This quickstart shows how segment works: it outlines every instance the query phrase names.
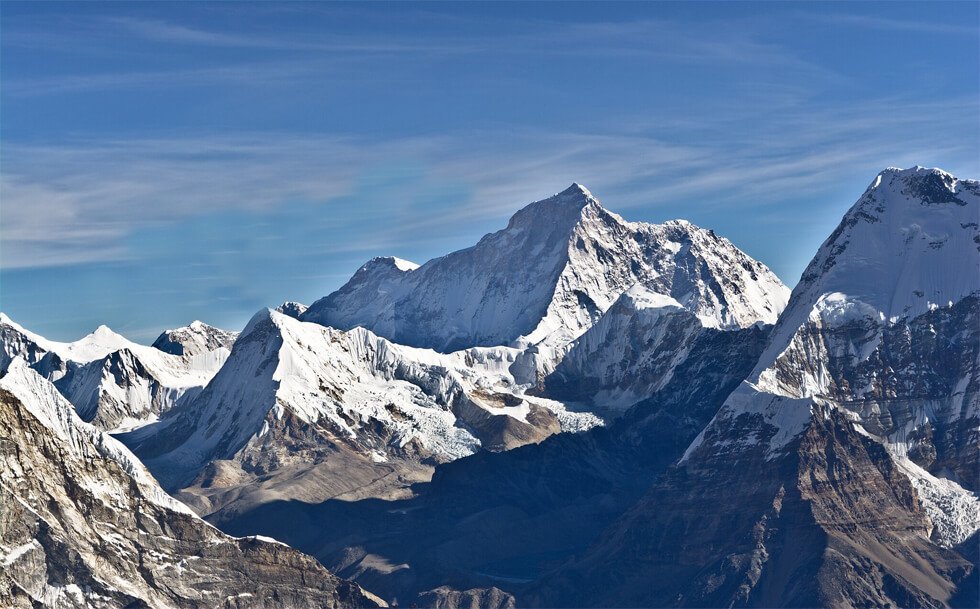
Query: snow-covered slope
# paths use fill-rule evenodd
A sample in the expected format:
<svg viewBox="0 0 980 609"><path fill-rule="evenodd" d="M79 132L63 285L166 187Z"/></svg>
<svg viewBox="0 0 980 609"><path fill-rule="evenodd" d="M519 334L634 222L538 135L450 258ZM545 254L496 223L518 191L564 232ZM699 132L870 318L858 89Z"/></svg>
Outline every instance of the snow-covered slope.
<svg viewBox="0 0 980 609"><path fill-rule="evenodd" d="M705 330L700 320L671 297L653 293L638 283L621 295L596 324L577 339L554 372L545 379L547 391L579 401L587 401L611 410L623 410L635 403L650 396L669 382L674 371L685 359L696 337Z"/></svg>
<svg viewBox="0 0 980 609"><path fill-rule="evenodd" d="M115 351L129 347L132 343L106 326L99 326L95 331L76 341L67 343L49 340L22 327L4 314L0 312L0 336L3 340L3 358L2 362L4 370L12 359L19 356L34 364L46 353L54 353L60 360L81 363L86 363L102 358Z"/></svg>
<svg viewBox="0 0 980 609"><path fill-rule="evenodd" d="M206 350L205 336L230 336L231 334L199 323L193 324L184 332L177 330L175 335L187 340L190 349L186 355L176 355L132 342L104 326L75 342L65 343L48 340L21 327L4 315L0 319L1 373L13 358L20 357L53 383L74 406L82 418L104 430L121 431L149 423L187 397L196 394L220 368L230 351L220 344L212 350Z"/></svg>
<svg viewBox="0 0 980 609"><path fill-rule="evenodd" d="M471 454L481 447L504 448L538 440L561 429L579 429L598 422L593 415L569 413L549 400L516 394L517 386L509 371L519 353L511 348L476 348L452 354L396 345L361 328L346 332L299 320L265 309L254 316L237 341L226 364L200 395L156 424L125 438L169 488L186 485L213 461L232 460L246 473L283 471L292 467L313 466L341 451L360 465L407 461L441 462Z"/></svg>
<svg viewBox="0 0 980 609"><path fill-rule="evenodd" d="M6 585L0 592L0 604L17 599L47 607L190 607L213 606L258 607L363 607L383 604L353 585L334 577L313 560L281 544L254 538L237 539L227 536L198 518L188 508L165 493L140 463L121 443L79 419L72 407L51 384L16 357L0 382L0 559Z"/></svg>
<svg viewBox="0 0 980 609"><path fill-rule="evenodd" d="M729 398L714 420L687 451L686 458L715 451L738 452L763 442L773 458L791 446L811 424L813 413L829 407L842 410L857 425L857 429L883 443L920 491L936 527L936 541L947 546L958 543L980 528L980 504L977 500L980 398L980 182L960 180L940 170L917 167L909 170L887 169L880 174L845 217L808 266L753 373Z"/></svg>
<svg viewBox="0 0 980 609"><path fill-rule="evenodd" d="M220 347L213 351L191 356L175 356L141 345L133 345L113 352L100 359L81 365L69 364L63 375L55 381L56 386L72 402L83 419L103 429L116 432L132 429L152 422L183 400L196 395L222 366L229 353L228 349Z"/></svg>
<svg viewBox="0 0 980 609"><path fill-rule="evenodd" d="M187 326L165 331L155 340L152 346L164 352L176 355L199 355L213 352L220 348L230 350L239 332L226 331L196 320Z"/></svg>
<svg viewBox="0 0 980 609"><path fill-rule="evenodd" d="M682 220L659 225L627 222L605 209L585 188L576 184L561 193L518 210L505 229L484 237L477 245L417 266L394 258L377 258L364 265L343 288L313 304L302 319L344 329L363 326L398 343L446 351L482 345L536 346L539 368L549 372L569 343L594 324L622 293L639 283L650 292L672 298L708 327L731 328L774 322L785 303L789 291L764 265L750 258L725 239Z"/></svg>

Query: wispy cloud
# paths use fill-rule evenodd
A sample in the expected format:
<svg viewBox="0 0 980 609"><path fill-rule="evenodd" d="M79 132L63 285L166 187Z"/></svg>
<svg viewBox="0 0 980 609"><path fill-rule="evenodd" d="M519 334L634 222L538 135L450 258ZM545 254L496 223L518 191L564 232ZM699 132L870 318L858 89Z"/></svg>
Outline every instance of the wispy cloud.
<svg viewBox="0 0 980 609"><path fill-rule="evenodd" d="M761 40L759 35L747 28L734 28L725 21L705 21L695 24L652 19L579 23L534 19L511 20L497 28L488 28L484 20L464 19L458 33L443 33L435 37L403 27L397 33L349 35L341 30L283 34L272 27L242 31L210 29L161 19L113 16L74 20L66 31L52 37L47 25L27 26L5 30L3 45L88 54L105 54L127 38L137 43L124 46L126 52L148 64L146 68L96 72L5 78L4 89L7 95L24 96L55 95L67 92L179 86L273 86L284 83L302 84L312 78L357 79L377 65L386 65L394 58L423 66L449 56L466 57L488 54L526 58L566 57L644 59L672 65L737 66L790 71L811 81L841 82L841 74L815 63L784 46ZM247 59L220 60L208 57L205 65L167 69L156 68L158 47L168 52L184 47L209 47L251 52Z"/></svg>
<svg viewBox="0 0 980 609"><path fill-rule="evenodd" d="M325 219L347 217L357 226L347 242L332 242L330 247L363 250L432 239L449 231L490 229L519 207L579 180L606 197L612 209L659 208L674 216L736 201L763 209L790 200L832 190L841 171L860 169L866 179L887 165L945 163L952 170L978 175L976 142L957 136L977 113L976 101L902 102L893 99L817 112L797 112L775 117L765 130L734 131L723 142L687 137L682 129L663 137L642 134L645 124L636 119L628 133L611 126L603 132L558 132L512 128L505 139L492 132L472 131L384 140L268 133L128 139L82 139L52 145L8 144L3 149L2 214L3 268L16 268L121 259L134 255L126 239L135 231L209 213L242 213L305 203L315 203ZM432 192L393 192L377 187L392 174L438 185ZM352 195L367 209L351 216ZM379 217L397 215L398 222L378 222ZM442 197L439 208L429 206L434 196ZM715 128L709 117L701 129Z"/></svg>
<svg viewBox="0 0 980 609"><path fill-rule="evenodd" d="M467 52L481 50L481 46L461 37L448 44L440 44L421 37L412 38L404 36L367 38L324 32L316 37L288 36L274 33L230 34L226 32L188 26L168 21L143 19L128 17L115 17L104 20L108 24L117 26L134 36L170 44L176 44L291 51L310 51L356 53L402 53L406 52L427 53Z"/></svg>
<svg viewBox="0 0 980 609"><path fill-rule="evenodd" d="M12 79L4 83L5 94L26 97L52 95L90 91L104 91L108 92L126 89L130 90L147 88L166 89L177 87L269 87L279 83L296 82L316 74L322 76L329 74L330 66L323 63L298 62L255 62L224 65L219 67L144 71L118 71L102 73L74 74L18 79Z"/></svg>
<svg viewBox="0 0 980 609"><path fill-rule="evenodd" d="M975 24L952 23L954 22L897 19L887 16L837 12L815 13L799 13L800 17L813 22L836 26L843 26L864 29L886 30L904 32L916 32L930 34L943 34L962 35L975 37L980 36L980 28Z"/></svg>

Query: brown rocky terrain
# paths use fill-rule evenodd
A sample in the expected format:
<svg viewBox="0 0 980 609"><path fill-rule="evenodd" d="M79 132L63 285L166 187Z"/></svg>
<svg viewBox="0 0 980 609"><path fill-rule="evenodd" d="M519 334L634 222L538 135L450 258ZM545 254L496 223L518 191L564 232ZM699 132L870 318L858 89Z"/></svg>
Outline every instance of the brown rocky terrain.
<svg viewBox="0 0 980 609"><path fill-rule="evenodd" d="M22 365L5 376L0 387L0 545L2 550L0 602L12 606L74 607L301 608L385 607L383 601L329 572L313 559L277 542L256 537L236 538L223 534L168 497L128 451L105 434L80 421L71 408L44 379Z"/></svg>

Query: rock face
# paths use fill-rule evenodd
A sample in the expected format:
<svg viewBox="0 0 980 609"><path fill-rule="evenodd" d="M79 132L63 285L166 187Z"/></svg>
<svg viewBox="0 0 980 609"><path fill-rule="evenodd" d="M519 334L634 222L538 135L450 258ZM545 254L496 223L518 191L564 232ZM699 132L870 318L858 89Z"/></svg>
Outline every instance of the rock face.
<svg viewBox="0 0 980 609"><path fill-rule="evenodd" d="M358 607L385 606L377 598L327 572L316 561L274 541L255 538L236 539L220 533L163 492L135 457L108 435L81 421L53 386L21 362L15 361L0 382L0 563L2 576L0 598L8 606L93 607Z"/></svg>
<svg viewBox="0 0 980 609"><path fill-rule="evenodd" d="M75 407L82 419L106 431L125 431L151 422L183 400L189 399L202 389L223 364L230 351L221 345L209 351L193 350L184 355L175 355L134 343L103 326L84 338L71 343L51 341L26 330L0 313L0 349L0 372L5 371L12 358L21 358L56 386ZM191 327L204 328L203 323Z"/></svg>
<svg viewBox="0 0 980 609"><path fill-rule="evenodd" d="M306 305L292 301L287 301L275 308L275 311L283 314L298 320L305 313L308 308Z"/></svg>
<svg viewBox="0 0 980 609"><path fill-rule="evenodd" d="M447 587L440 587L424 593L419 596L419 601L422 606L429 607L433 609L516 609L516 602L513 596L495 587L487 589L473 589L462 591L457 591Z"/></svg>
<svg viewBox="0 0 980 609"><path fill-rule="evenodd" d="M978 415L978 323L977 223L968 221L980 214L977 182L958 180L938 170L883 171L830 237L804 273L756 366L685 453L677 466L588 550L530 588L525 601L544 605L689 606L944 606L953 602L977 603L975 590L967 590L974 565L955 550L980 528L980 504L975 493Z"/></svg>
<svg viewBox="0 0 980 609"><path fill-rule="evenodd" d="M774 430L767 453L774 454L807 427L814 405L828 404L847 413L862 431L881 441L910 474L936 524L937 541L951 547L980 528L980 508L975 493L980 473L977 464L980 388L980 273L977 266L980 231L971 219L980 215L980 188L976 181L959 180L939 170L915 169L883 171L846 216L808 266L753 373L731 397L693 447L730 442L722 430L740 420L753 419ZM938 505L956 506L952 513Z"/></svg>
<svg viewBox="0 0 980 609"><path fill-rule="evenodd" d="M396 342L446 352L474 346L505 345L538 347L540 368L549 370L565 346L598 321L620 295L638 283L652 293L671 297L709 327L730 328L746 327L757 322L773 323L787 300L788 290L767 268L712 232L679 220L660 225L627 222L603 208L587 190L577 184L550 198L531 204L515 214L505 229L486 236L476 245L418 266L391 258L377 258L364 265L343 288L312 305L302 319L346 330L360 325Z"/></svg>
<svg viewBox="0 0 980 609"><path fill-rule="evenodd" d="M973 567L961 555L929 542L931 524L908 479L881 445L857 432L844 414L830 408L817 410L806 430L777 459L767 459L765 445L757 444L735 455L715 450L693 454L602 535L590 550L542 580L521 597L522 604L546 606L609 606L632 607L667 606L815 606L838 607L869 606L945 606ZM749 424L742 433L755 431Z"/></svg>
<svg viewBox="0 0 980 609"><path fill-rule="evenodd" d="M704 327L700 320L671 298L652 293L638 284L626 292L609 308L599 321L576 341L553 373L545 379L546 392L552 397L601 404L610 409L624 409L653 394L669 382L676 368L682 364L701 335L717 334L719 330Z"/></svg>

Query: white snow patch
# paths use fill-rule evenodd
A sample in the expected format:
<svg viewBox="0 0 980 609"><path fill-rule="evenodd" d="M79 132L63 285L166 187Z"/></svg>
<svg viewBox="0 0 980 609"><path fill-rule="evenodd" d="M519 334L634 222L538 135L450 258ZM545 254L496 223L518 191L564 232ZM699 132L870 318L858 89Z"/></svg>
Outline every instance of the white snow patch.
<svg viewBox="0 0 980 609"><path fill-rule="evenodd" d="M41 547L39 542L35 538L26 543L6 551L6 554L0 557L0 566L8 567L18 560L22 556L28 552Z"/></svg>
<svg viewBox="0 0 980 609"><path fill-rule="evenodd" d="M963 542L980 529L980 500L977 495L949 479L936 477L905 457L895 456L895 460L901 471L907 476L919 495L923 507L933 523L934 529L931 536L940 546L948 548L953 547Z"/></svg>

